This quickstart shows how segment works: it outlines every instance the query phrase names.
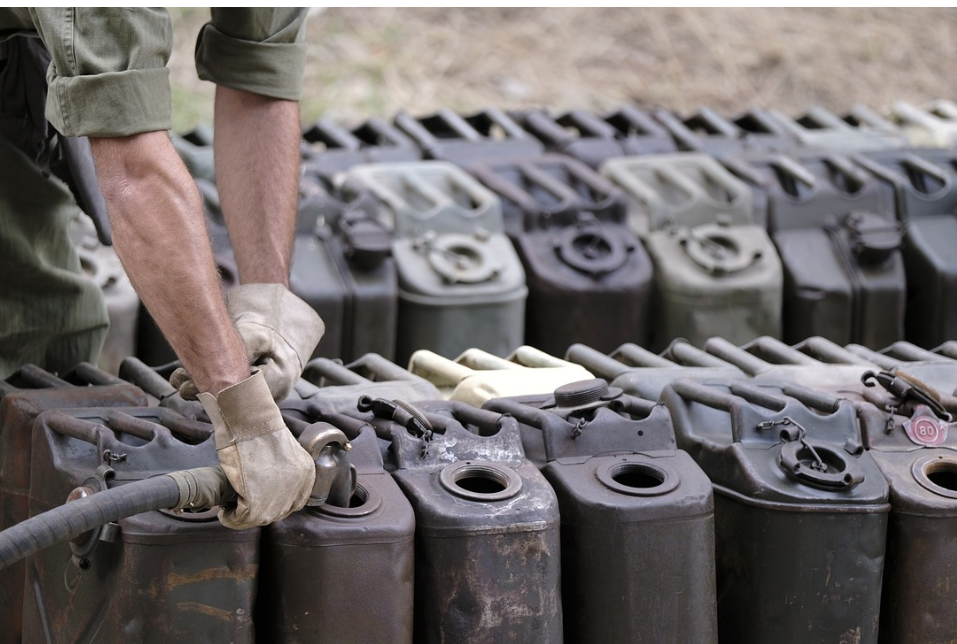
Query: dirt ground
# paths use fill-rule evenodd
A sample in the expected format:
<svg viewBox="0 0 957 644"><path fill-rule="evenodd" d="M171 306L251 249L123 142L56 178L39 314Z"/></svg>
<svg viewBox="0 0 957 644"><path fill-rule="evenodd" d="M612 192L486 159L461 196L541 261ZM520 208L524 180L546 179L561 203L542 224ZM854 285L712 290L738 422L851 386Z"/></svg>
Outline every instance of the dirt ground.
<svg viewBox="0 0 957 644"><path fill-rule="evenodd" d="M304 123L323 115L351 125L372 116L388 118L403 109L420 116L445 106L464 113L492 105L504 108L546 106L556 110L578 107L601 111L629 103L640 106L660 105L684 112L706 105L730 116L753 105L777 108L795 116L814 103L839 111L861 102L879 110L900 99L922 103L938 98L952 98L957 81L957 11L950 9L751 9L313 9L308 20L309 57L302 108ZM209 9L174 9L175 50L171 63L174 92L174 129L181 131L212 119L212 85L196 80L192 57L195 36Z"/></svg>

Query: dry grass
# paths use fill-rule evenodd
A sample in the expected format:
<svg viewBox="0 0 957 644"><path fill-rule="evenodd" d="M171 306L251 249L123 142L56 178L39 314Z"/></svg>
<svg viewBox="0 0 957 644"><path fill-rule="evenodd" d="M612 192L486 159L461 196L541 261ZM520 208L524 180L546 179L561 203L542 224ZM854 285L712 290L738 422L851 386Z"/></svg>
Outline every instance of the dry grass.
<svg viewBox="0 0 957 644"><path fill-rule="evenodd" d="M304 122L326 115L351 125L370 116L392 117L399 109L422 115L443 106L466 112L492 105L500 107L547 106L556 110L577 107L603 111L627 102L642 106L661 105L685 112L705 104L730 115L751 105L774 107L795 115L814 103L840 111L859 101L878 109L900 99L921 103L937 98L952 98L957 74L953 59L957 35L957 12L946 9L329 9L311 14L308 25L309 57L302 108ZM191 58L195 35L209 10L175 9L176 47L171 64L174 92L175 128L180 131L212 118L212 86L196 81Z"/></svg>

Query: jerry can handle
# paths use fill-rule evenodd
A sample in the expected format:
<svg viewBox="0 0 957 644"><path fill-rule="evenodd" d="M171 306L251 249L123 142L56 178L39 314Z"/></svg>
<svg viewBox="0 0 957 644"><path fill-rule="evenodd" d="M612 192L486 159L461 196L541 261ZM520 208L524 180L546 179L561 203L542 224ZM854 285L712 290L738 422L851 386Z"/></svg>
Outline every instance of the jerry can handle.
<svg viewBox="0 0 957 644"><path fill-rule="evenodd" d="M615 202L621 198L621 194L618 188L606 178L592 170L587 166L577 163L568 163L564 165L571 178L580 182L588 188L593 195L597 195L597 199L593 196L590 202L575 191L576 195L586 208L598 210L606 209L613 206Z"/></svg>
<svg viewBox="0 0 957 644"><path fill-rule="evenodd" d="M469 122L456 112L446 107L439 110L434 118L443 121L457 134L462 138L471 142L477 142L485 139Z"/></svg>
<svg viewBox="0 0 957 644"><path fill-rule="evenodd" d="M524 127L533 134L544 141L550 147L560 147L574 141L576 137L564 128L549 114L543 110L535 110L524 116Z"/></svg>
<svg viewBox="0 0 957 644"><path fill-rule="evenodd" d="M605 117L605 122L617 116L626 122L629 130L634 130L639 136L649 136L662 135L667 136L667 134L658 123L645 112L631 105L623 105L617 112ZM631 136L631 132L625 131L620 136Z"/></svg>
<svg viewBox="0 0 957 644"><path fill-rule="evenodd" d="M573 109L556 121L561 125L573 127L580 131L584 137L610 139L614 139L616 134L615 128L606 122L590 112L580 109Z"/></svg>
<svg viewBox="0 0 957 644"><path fill-rule="evenodd" d="M330 119L321 117L304 135L304 139L312 143L322 143L331 150L357 151L361 146L360 141L352 134Z"/></svg>
<svg viewBox="0 0 957 644"><path fill-rule="evenodd" d="M827 165L850 181L853 184L857 185L846 192L853 193L857 192L867 184L869 177L863 170L851 162L849 158L843 155L835 154L828 154L822 158Z"/></svg>
<svg viewBox="0 0 957 644"><path fill-rule="evenodd" d="M816 124L821 128L848 131L852 129L850 125L825 108L816 105L811 107L803 118Z"/></svg>
<svg viewBox="0 0 957 644"><path fill-rule="evenodd" d="M711 132L718 135L734 139L739 138L739 132L732 123L718 114L712 109L708 107L702 107L693 119L699 121Z"/></svg>
<svg viewBox="0 0 957 644"><path fill-rule="evenodd" d="M474 124L481 121L486 121L491 124L500 127L502 131L508 139L529 139L527 133L511 118L501 110L495 107L489 107L483 111L465 119L470 124Z"/></svg>
<svg viewBox="0 0 957 644"><path fill-rule="evenodd" d="M328 358L317 357L307 363L302 373L304 379L318 386L322 384L324 380L328 380L334 385L357 385L370 384L372 382L339 363Z"/></svg>
<svg viewBox="0 0 957 644"><path fill-rule="evenodd" d="M948 174L937 165L925 159L914 154L907 154L902 160L902 164L911 169L916 170L929 176L945 184L945 187L950 185L952 181L952 175Z"/></svg>
<svg viewBox="0 0 957 644"><path fill-rule="evenodd" d="M778 172L785 175L793 181L803 184L813 191L817 186L817 178L797 161L790 157L785 155L775 155L771 163ZM798 190L795 186L794 190L786 190L795 195L799 194Z"/></svg>

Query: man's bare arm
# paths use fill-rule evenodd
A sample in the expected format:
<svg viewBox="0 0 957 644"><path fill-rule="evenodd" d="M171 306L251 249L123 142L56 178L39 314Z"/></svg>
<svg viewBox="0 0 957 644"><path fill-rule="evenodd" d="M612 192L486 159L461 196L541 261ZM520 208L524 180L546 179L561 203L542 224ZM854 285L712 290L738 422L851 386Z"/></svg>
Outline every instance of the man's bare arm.
<svg viewBox="0 0 957 644"><path fill-rule="evenodd" d="M166 132L151 132L120 138L90 138L94 159L110 217L116 250L136 290L200 390L215 393L248 377L250 369L244 345L234 328L225 305L206 230L201 199L193 181L176 153Z"/></svg>
<svg viewBox="0 0 957 644"><path fill-rule="evenodd" d="M216 94L214 147L218 190L223 211L236 257L241 283L278 283L288 287L289 274L298 205L300 121L299 102L271 98L218 85Z"/></svg>

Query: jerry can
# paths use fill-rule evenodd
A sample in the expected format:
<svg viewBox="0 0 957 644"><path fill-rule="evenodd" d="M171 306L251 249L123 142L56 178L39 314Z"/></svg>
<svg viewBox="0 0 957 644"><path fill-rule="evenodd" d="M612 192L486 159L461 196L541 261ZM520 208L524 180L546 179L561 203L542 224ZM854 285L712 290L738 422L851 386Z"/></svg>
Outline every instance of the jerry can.
<svg viewBox="0 0 957 644"><path fill-rule="evenodd" d="M781 327L781 301L782 271L780 261L766 232L754 222L751 212L751 195L746 185L734 177L710 157L700 154L675 154L641 158L612 159L601 170L628 194L631 226L642 238L655 266L657 309L651 348L662 349L672 338L683 337L695 345L716 334L746 341L759 335L779 335Z"/></svg>
<svg viewBox="0 0 957 644"><path fill-rule="evenodd" d="M405 112L398 113L395 117L395 125L415 142L422 151L425 158L446 161L462 166L467 166L476 161L507 157L531 157L541 154L544 148L541 142L521 128L512 118L494 106L468 116L462 116L446 107L429 116L415 117Z"/></svg>
<svg viewBox="0 0 957 644"><path fill-rule="evenodd" d="M888 485L873 459L864 449L854 406L850 401L804 389L800 398L783 395L766 383L759 387L745 381L705 384L678 378L662 392L662 399L671 413L679 447L688 451L713 482L715 495L716 564L719 641L756 643L877 642L888 513Z"/></svg>
<svg viewBox="0 0 957 644"><path fill-rule="evenodd" d="M651 261L636 237L627 227L624 197L617 187L582 163L560 155L549 154L530 159L481 162L470 167L470 171L501 198L508 233L523 264L528 290L525 325L525 342L551 354L561 353L572 343L592 338L600 347L608 350L630 339L646 337L652 274ZM602 332L597 339L595 331L600 328Z"/></svg>
<svg viewBox="0 0 957 644"><path fill-rule="evenodd" d="M853 342L879 348L903 338L906 297L905 265L901 254L904 232L897 222L870 212L856 211L841 217L827 218L822 228L781 230L773 235L784 269L783 339L791 344L813 335L822 336L840 344Z"/></svg>
<svg viewBox="0 0 957 644"><path fill-rule="evenodd" d="M380 202L379 219L394 231L393 254L397 269L399 306L397 326L396 361L404 364L415 349L428 349L451 358L472 346L503 355L523 342L526 292L525 274L520 261L504 232L501 204L497 197L462 170L449 163L434 161L417 163L364 165L349 170L350 179L370 190Z"/></svg>
<svg viewBox="0 0 957 644"><path fill-rule="evenodd" d="M546 150L572 157L597 170L606 159L622 156L667 153L678 151L670 133L645 112L628 104L617 110L601 116L585 110L575 109L555 118L548 110L542 109L510 113L524 129L531 133L545 144Z"/></svg>
<svg viewBox="0 0 957 644"><path fill-rule="evenodd" d="M706 154L719 159L745 151L784 151L796 147L797 143L793 136L765 109L753 108L734 119L725 118L709 108L703 107L693 115L683 118L670 111L660 108L653 111L653 116L667 129L677 142L678 150Z"/></svg>
<svg viewBox="0 0 957 644"><path fill-rule="evenodd" d="M568 348L564 359L579 365L628 394L651 400L658 400L661 392L670 382L680 377L700 379L739 379L745 377L745 373L736 366L702 350L684 340L676 339L661 355L632 343L625 343L607 355L587 345L575 344Z"/></svg>
<svg viewBox="0 0 957 644"><path fill-rule="evenodd" d="M153 511L133 516L37 553L28 560L23 625L25 642L131 642L208 641L252 642L256 577L259 565L259 529L236 531L219 524L216 507L188 512ZM30 509L31 517L76 498L128 482L183 469L217 464L212 427L162 408L49 410L37 418L34 433Z"/></svg>
<svg viewBox="0 0 957 644"><path fill-rule="evenodd" d="M894 213L894 204L889 200L879 181L854 163L849 156L826 150L796 150L787 154L757 153L738 155L722 160L725 166L749 185L754 194L754 212L756 220L767 228L772 234L782 230L820 227L829 216L840 216L856 211L870 212L891 218Z"/></svg>
<svg viewBox="0 0 957 644"><path fill-rule="evenodd" d="M847 153L900 148L907 144L902 131L889 122L860 107L856 111L857 117L847 120L819 106L811 106L805 114L792 118L777 110L771 110L771 114L780 124L802 147L832 150L843 153Z"/></svg>
<svg viewBox="0 0 957 644"><path fill-rule="evenodd" d="M146 396L140 389L124 382L90 364L80 363L68 375L70 382L32 365L24 365L5 381L0 381L0 529L6 529L28 518L33 425L36 417L46 410L64 407L71 408L84 406L101 407L113 406L124 407L146 404ZM0 630L0 642L12 643L21 642L24 581L26 573L26 561L21 561L0 570L0 621L5 627Z"/></svg>
<svg viewBox="0 0 957 644"><path fill-rule="evenodd" d="M367 163L387 163L420 160L421 154L413 141L396 127L378 118L372 118L352 128L345 128L328 118L321 118L303 130L302 159L302 174L329 177L356 165Z"/></svg>
<svg viewBox="0 0 957 644"><path fill-rule="evenodd" d="M877 180L845 156L834 153L810 151L785 155L752 156L738 165L740 159L726 160L727 166L751 183L768 216L768 229L781 257L784 269L783 338L791 344L810 336L820 335L840 344L857 342L879 347L902 338L906 283L900 250L903 235L893 217L893 203Z"/></svg>
<svg viewBox="0 0 957 644"><path fill-rule="evenodd" d="M92 221L87 217L83 216L75 219L71 224L70 237L76 247L81 266L86 276L99 286L104 295L110 324L99 359L100 366L113 374L117 373L120 361L125 357L134 353L136 348L136 334L140 303L139 299L114 249L101 243L97 237L97 233Z"/></svg>
<svg viewBox="0 0 957 644"><path fill-rule="evenodd" d="M470 349L464 352L453 361L426 350L416 351L409 360L409 371L431 382L441 391L444 398L480 407L489 399L506 396L518 396L549 393L559 386L572 382L593 378L592 374L582 367L560 359L529 346L521 346L505 359L478 349Z"/></svg>
<svg viewBox="0 0 957 644"><path fill-rule="evenodd" d="M191 176L195 179L201 179L215 183L215 166L213 150L213 127L207 124L201 124L192 130L179 135L173 133L171 137L174 148L184 163Z"/></svg>
<svg viewBox="0 0 957 644"><path fill-rule="evenodd" d="M514 416L520 422L527 454L544 452L546 462L537 463L557 494L561 518L563 619L566 642L718 642L714 571L714 520L711 482L686 453L676 449L670 415L662 405L622 393L600 378L563 385L544 401L501 398L490 400L484 408Z"/></svg>
<svg viewBox="0 0 957 644"><path fill-rule="evenodd" d="M337 425L350 439L349 461L357 470L357 486L347 508L328 503L305 508L263 528L256 619L256 636L260 642L372 642L411 644L413 632L414 554L415 519L411 504L384 468L374 428L366 424L356 435L348 427ZM317 426L333 427L320 421Z"/></svg>
<svg viewBox="0 0 957 644"><path fill-rule="evenodd" d="M949 294L957 284L957 256L954 252L957 236L957 156L953 151L924 148L855 156L855 161L880 180L897 205L897 216L905 230L902 251L907 283L907 303L904 324L907 339L924 347L930 348L957 336L957 310Z"/></svg>
<svg viewBox="0 0 957 644"><path fill-rule="evenodd" d="M329 346L325 355L353 361L366 353L377 353L388 359L394 358L398 312L398 283L395 263L392 257L392 233L379 221L360 209L349 209L332 224L325 226L317 225L314 235L325 247L334 264L344 288L340 340L338 347ZM319 281L321 277L313 276L312 280Z"/></svg>
<svg viewBox="0 0 957 644"><path fill-rule="evenodd" d="M431 382L387 360L381 355L369 353L346 365L326 358L315 358L306 365L300 379L295 387L296 394L303 400L320 402L335 411L351 411L356 409L358 399L362 396L370 396L375 398L400 399L410 402L441 399L441 393Z"/></svg>
<svg viewBox="0 0 957 644"><path fill-rule="evenodd" d="M955 453L955 425L952 415L957 409L953 396L944 405L949 390L936 390L899 368L895 371L867 372L863 382L873 389L863 391L871 405L869 414L861 413L865 446L887 480L890 488L891 513L889 518L880 621L880 642L948 642L957 630L957 621L953 609L957 594L950 581L956 573L953 538L957 526L957 457Z"/></svg>
<svg viewBox="0 0 957 644"><path fill-rule="evenodd" d="M942 148L953 148L957 139L957 105L948 100L937 100L923 107L919 107L905 101L895 102L888 110L889 119L903 130L909 141L912 145Z"/></svg>
<svg viewBox="0 0 957 644"><path fill-rule="evenodd" d="M558 502L544 476L524 457L518 424L514 418L452 402L438 402L427 409L415 404L415 417L424 417L429 425L392 423L392 453L398 468L392 474L415 510L415 611L413 640L418 643L459 642L490 644L497 642L562 642L561 563ZM381 399L370 403L374 414L386 420L393 418L398 405Z"/></svg>

